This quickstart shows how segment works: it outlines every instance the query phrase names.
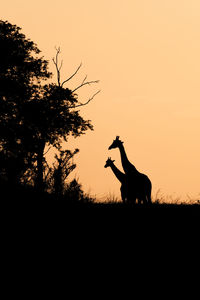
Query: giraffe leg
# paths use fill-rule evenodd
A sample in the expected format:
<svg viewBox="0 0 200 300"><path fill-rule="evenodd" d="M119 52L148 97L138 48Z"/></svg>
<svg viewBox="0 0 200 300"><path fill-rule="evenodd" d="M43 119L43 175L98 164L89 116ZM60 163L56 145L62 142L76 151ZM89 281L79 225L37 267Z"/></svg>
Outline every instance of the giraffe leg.
<svg viewBox="0 0 200 300"><path fill-rule="evenodd" d="M128 193L127 198L127 203L130 204L135 204L136 202L136 197L134 193Z"/></svg>
<svg viewBox="0 0 200 300"><path fill-rule="evenodd" d="M152 203L151 197L151 193L148 193L147 196L147 203L150 204Z"/></svg>
<svg viewBox="0 0 200 300"><path fill-rule="evenodd" d="M122 185L120 189L121 193L121 198L123 203L126 203L126 197L125 193L124 188Z"/></svg>
<svg viewBox="0 0 200 300"><path fill-rule="evenodd" d="M152 184L150 180L148 180L148 185L147 192L146 197L147 195L147 203L150 204L152 203L151 194L152 188Z"/></svg>
<svg viewBox="0 0 200 300"><path fill-rule="evenodd" d="M146 194L142 193L138 198L138 204L141 205L141 204L146 205L147 203L147 201Z"/></svg>
<svg viewBox="0 0 200 300"><path fill-rule="evenodd" d="M152 187L151 182L147 190L146 196L147 200L147 204L151 204L152 203L151 194Z"/></svg>

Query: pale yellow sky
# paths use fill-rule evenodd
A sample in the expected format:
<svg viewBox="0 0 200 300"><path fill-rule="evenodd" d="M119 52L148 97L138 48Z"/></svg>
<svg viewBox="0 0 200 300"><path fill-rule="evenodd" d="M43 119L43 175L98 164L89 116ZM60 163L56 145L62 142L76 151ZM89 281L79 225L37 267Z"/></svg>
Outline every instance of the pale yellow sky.
<svg viewBox="0 0 200 300"><path fill-rule="evenodd" d="M78 166L73 175L78 177L85 190L100 197L109 193L119 194L120 185L110 169L104 169L104 165L108 155L116 160L116 165L121 168L120 156L117 149L108 152L108 147L116 135L120 135L124 143L130 161L142 172L146 173L153 182L153 195L159 189L166 195L181 196L185 198L187 193L193 198L198 196L200 192L199 172L200 168L200 52L200 0L101 0L45 1L10 0L1 2L1 18L22 27L22 32L36 43L46 58L51 60L55 53L54 46L60 46L62 51L63 67L63 78L70 76L82 60L83 66L76 79L71 83L70 87L76 86L88 73L88 79L94 80L99 79L100 83L95 87L87 88L80 94L84 101L96 90L101 89L101 92L89 106L82 108L82 114L87 118L91 119L95 127L95 132L89 132L84 136L69 143L68 148L72 149L76 147L80 148L80 153L75 160Z"/></svg>

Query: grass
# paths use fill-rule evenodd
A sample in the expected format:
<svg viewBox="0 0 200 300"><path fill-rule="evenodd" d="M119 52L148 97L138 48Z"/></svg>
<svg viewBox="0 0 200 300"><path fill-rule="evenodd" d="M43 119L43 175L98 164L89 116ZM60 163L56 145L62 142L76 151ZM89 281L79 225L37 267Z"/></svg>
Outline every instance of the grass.
<svg viewBox="0 0 200 300"><path fill-rule="evenodd" d="M92 247L94 241L99 242L106 248L102 251L108 251L107 245L114 242L118 245L124 247L124 240L127 244L132 243L137 247L138 242L145 243L148 241L148 247L152 247L152 241L159 245L161 240L166 241L166 237L169 241L173 235L175 242L182 235L184 239L198 228L199 232L200 204L184 204L160 203L157 201L148 206L138 205L125 205L114 197L109 197L109 201L103 202L91 201L87 203L57 199L48 195L39 195L28 192L21 194L20 199L16 193L12 193L12 198L8 198L4 197L0 203L0 213L2 225L2 230L9 240L15 238L17 243L20 235L25 243L27 239L43 242L48 239L51 247L57 248L57 243L63 243L63 249L68 249L73 245L74 241L79 243L80 252L87 245L88 240ZM89 249L92 253L93 248ZM112 256L112 253L107 254Z"/></svg>
<svg viewBox="0 0 200 300"><path fill-rule="evenodd" d="M9 219L16 224L23 220L23 226L31 221L34 226L39 226L36 224L42 224L46 226L50 226L50 224L62 224L63 228L66 228L66 222L72 230L75 226L84 227L88 222L89 230L96 225L101 227L105 225L120 229L123 228L137 228L145 225L147 229L154 224L156 229L160 228L160 224L167 224L168 227L171 224L191 224L195 221L199 221L200 215L200 201L191 199L187 202L181 202L180 199L166 199L161 193L157 193L153 199L153 203L149 205L124 205L116 196L109 194L105 202L101 202L87 194L85 194L87 201L80 201L76 199L61 198L57 198L47 193L39 194L35 191L31 189L10 190L9 196L6 189L1 195L0 210L3 218Z"/></svg>
<svg viewBox="0 0 200 300"><path fill-rule="evenodd" d="M88 193L84 193L79 187L72 192L71 189L69 194L68 190L65 195L58 198L54 194L45 192L41 194L36 191L31 186L24 187L20 187L22 186L16 188L12 187L8 187L1 185L1 198L2 202L6 202L27 203L37 203L42 205L42 203L53 203L55 204L59 202L66 206L87 207L97 207L102 208L100 207L111 208L109 207L123 208L127 207L130 209L143 208L148 209L161 207L163 208L174 207L172 208L193 207L200 207L200 199L193 199L187 195L187 201L182 201L180 197L173 198L172 196L164 196L159 189L152 198L152 204L147 206L141 205L127 205L123 204L121 200L114 194L109 194L103 199L99 199L94 196L92 196Z"/></svg>

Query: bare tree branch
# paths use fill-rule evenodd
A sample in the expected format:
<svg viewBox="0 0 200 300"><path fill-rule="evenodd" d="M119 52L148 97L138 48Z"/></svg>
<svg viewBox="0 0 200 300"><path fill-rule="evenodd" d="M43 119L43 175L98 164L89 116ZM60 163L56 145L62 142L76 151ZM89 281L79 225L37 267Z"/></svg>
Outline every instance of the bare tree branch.
<svg viewBox="0 0 200 300"><path fill-rule="evenodd" d="M61 86L62 88L64 84L72 79L78 72L82 65L82 63L80 63L80 64L74 73L68 78L62 82Z"/></svg>
<svg viewBox="0 0 200 300"><path fill-rule="evenodd" d="M77 105L69 107L70 108L75 108L87 105L90 101L92 101L97 94L100 93L101 90L98 90L97 92L93 94L93 96L88 99L85 103L81 103Z"/></svg>
<svg viewBox="0 0 200 300"><path fill-rule="evenodd" d="M63 60L62 59L59 69L59 73L63 65Z"/></svg>
<svg viewBox="0 0 200 300"><path fill-rule="evenodd" d="M95 83L99 83L99 80L93 81L89 81L85 82L85 81L87 77L88 76L86 76L81 84L73 90L72 91L73 93L82 87L86 85L94 84Z"/></svg>
<svg viewBox="0 0 200 300"><path fill-rule="evenodd" d="M45 155L49 152L52 147L51 145L46 152L43 154Z"/></svg>
<svg viewBox="0 0 200 300"><path fill-rule="evenodd" d="M82 82L82 84L86 81L87 77L87 75L86 75Z"/></svg>
<svg viewBox="0 0 200 300"><path fill-rule="evenodd" d="M59 46L57 49L56 47L56 55L54 59L53 57L53 62L56 68L57 74L58 86L63 88L63 85L72 79L78 72L82 65L82 63L80 63L80 64L73 74L68 78L61 83L60 78L60 73L63 63L63 59L60 64L59 66L59 62L58 58L61 51ZM87 77L87 75L86 75L83 80L82 83L73 90L72 89L72 93L73 93L84 86L87 85L98 83L99 83L99 80L91 81L86 81ZM71 108L75 108L87 105L89 102L93 100L96 95L100 92L100 90L95 93L84 103L80 103L76 105L68 107ZM47 153L49 151L48 149Z"/></svg>
<svg viewBox="0 0 200 300"><path fill-rule="evenodd" d="M61 86L60 81L60 71L62 67L62 63L64 62L61 62L60 68L58 65L58 56L60 53L61 52L60 47L58 48L56 48L56 57L52 59L53 62L56 68L57 74L58 85L59 87Z"/></svg>

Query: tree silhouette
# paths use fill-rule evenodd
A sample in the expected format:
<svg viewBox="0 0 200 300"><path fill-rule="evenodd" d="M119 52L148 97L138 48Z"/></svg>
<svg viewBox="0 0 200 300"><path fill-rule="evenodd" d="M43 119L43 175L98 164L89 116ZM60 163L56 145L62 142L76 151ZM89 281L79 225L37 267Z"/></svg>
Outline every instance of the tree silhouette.
<svg viewBox="0 0 200 300"><path fill-rule="evenodd" d="M55 147L57 150L61 151L61 145L63 141L67 142L67 137L70 135L77 137L83 134L87 129L94 130L90 120L84 120L81 116L79 111L77 108L88 104L96 95L99 91L92 95L86 102L82 103L78 101L78 95L74 92L87 84L96 83L99 81L94 81L86 82L85 80L77 87L73 90L63 87L76 73L77 75L78 68L75 73L63 82L60 82L60 74L61 66L58 66L58 56L61 50L57 49L56 58L54 61L56 67L58 83L47 84L39 88L39 91L32 102L25 103L23 110L26 122L26 130L28 130L32 133L28 135L33 137L34 142L28 143L35 146L34 153L36 153L37 169L36 185L41 191L43 188L44 162L45 162L44 153L45 147L46 145Z"/></svg>
<svg viewBox="0 0 200 300"><path fill-rule="evenodd" d="M63 86L76 75L82 65L68 78L61 83L60 72L62 67L62 63L59 65L58 57L61 49L57 49L56 56L53 60L56 68L57 76L57 83L52 83L44 84L42 80L50 78L51 74L47 71L48 62L38 55L40 51L35 44L20 33L20 28L7 22L0 21L0 28L0 103L1 107L0 114L0 145L3 156L11 156L21 163L21 170L24 175L28 168L35 171L34 184L40 192L44 189L44 169L46 161L44 156L45 146L54 147L61 152L61 144L70 135L77 137L84 133L88 129L92 130L91 120L84 120L81 116L77 108L87 104L94 98L99 91L91 96L85 103L79 102L77 92L83 86L99 82L97 81L86 81L87 77L85 77L81 84L72 90Z"/></svg>
<svg viewBox="0 0 200 300"><path fill-rule="evenodd" d="M25 37L25 35L20 32L20 28L5 21L0 21L0 142L1 172L3 170L13 183L19 175L19 173L32 164L34 153L30 144L27 140L30 137L26 135L25 118L23 108L26 103L31 103L37 94L41 84L41 80L49 78L51 74L47 71L47 61L42 58L44 57L39 57L40 52L35 43ZM25 144L29 144L28 148Z"/></svg>

